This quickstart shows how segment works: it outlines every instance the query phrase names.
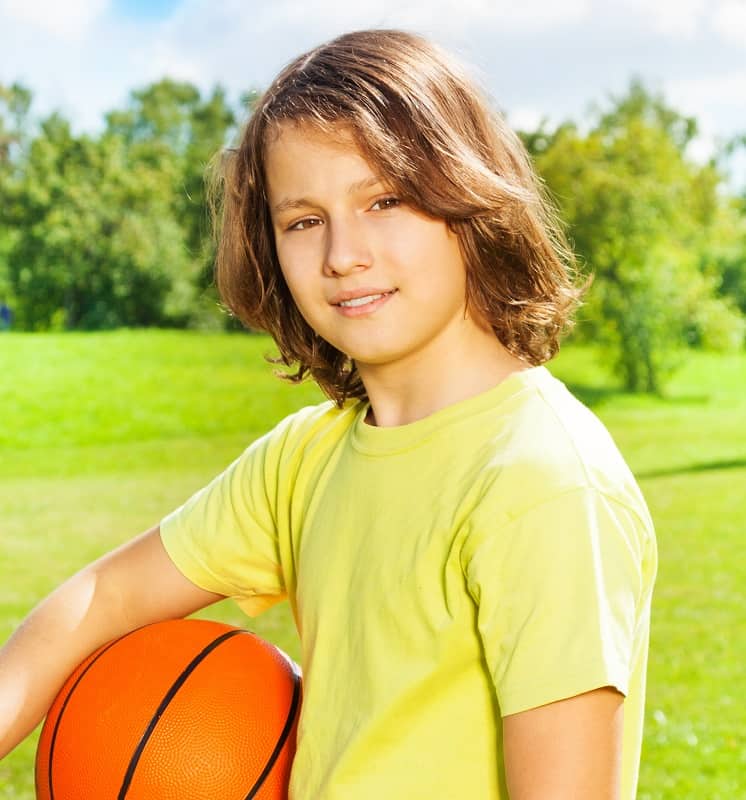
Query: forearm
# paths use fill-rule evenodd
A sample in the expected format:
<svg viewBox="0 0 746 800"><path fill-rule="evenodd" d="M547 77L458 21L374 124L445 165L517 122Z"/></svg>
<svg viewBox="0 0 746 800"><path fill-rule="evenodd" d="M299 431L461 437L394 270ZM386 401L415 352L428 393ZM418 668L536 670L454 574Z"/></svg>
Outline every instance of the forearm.
<svg viewBox="0 0 746 800"><path fill-rule="evenodd" d="M223 598L194 585L179 572L166 553L156 526L91 564L64 583L33 610L0 652L0 758L16 746L42 719L65 680L82 660L102 644L144 625L167 619L182 618Z"/></svg>
<svg viewBox="0 0 746 800"><path fill-rule="evenodd" d="M31 732L44 716L65 679L85 657L103 643L124 633L130 626L121 601L94 570L86 569L69 579L37 606L24 621L0 651L0 759Z"/></svg>

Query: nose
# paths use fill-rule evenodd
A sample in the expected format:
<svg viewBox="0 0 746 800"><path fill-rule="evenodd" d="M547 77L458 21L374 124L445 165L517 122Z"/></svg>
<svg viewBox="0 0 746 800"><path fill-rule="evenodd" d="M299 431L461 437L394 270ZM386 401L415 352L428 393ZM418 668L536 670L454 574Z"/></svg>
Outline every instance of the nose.
<svg viewBox="0 0 746 800"><path fill-rule="evenodd" d="M366 269L372 264L372 252L370 244L364 230L364 226L352 216L343 218L329 219L326 225L326 246L324 270L327 275L343 275L358 269Z"/></svg>

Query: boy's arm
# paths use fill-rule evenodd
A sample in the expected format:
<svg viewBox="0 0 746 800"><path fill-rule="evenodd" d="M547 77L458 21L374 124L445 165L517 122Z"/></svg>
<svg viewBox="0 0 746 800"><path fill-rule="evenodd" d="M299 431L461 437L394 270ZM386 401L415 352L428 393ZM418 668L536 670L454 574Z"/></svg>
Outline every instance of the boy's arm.
<svg viewBox="0 0 746 800"><path fill-rule="evenodd" d="M503 718L504 758L510 800L617 800L620 796L623 715L623 695L611 687L605 687Z"/></svg>
<svg viewBox="0 0 746 800"><path fill-rule="evenodd" d="M159 526L157 526L87 566L56 589L31 612L0 651L0 759L34 729L44 716L66 678L83 659L102 644L146 624L167 619L180 618L223 598L197 587L181 574L170 559L161 542Z"/></svg>

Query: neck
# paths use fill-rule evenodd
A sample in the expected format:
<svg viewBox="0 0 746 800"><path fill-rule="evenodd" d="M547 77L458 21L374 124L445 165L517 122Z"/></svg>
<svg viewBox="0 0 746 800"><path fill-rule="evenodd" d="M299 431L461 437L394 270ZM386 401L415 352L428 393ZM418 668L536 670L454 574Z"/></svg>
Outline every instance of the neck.
<svg viewBox="0 0 746 800"><path fill-rule="evenodd" d="M378 427L392 427L405 425L423 418L447 406L489 390L513 373L532 366L512 355L499 342L492 331L484 331L463 342L463 347L453 349L446 353L436 348L413 354L405 361L400 361L392 365L357 365L371 405L365 422Z"/></svg>

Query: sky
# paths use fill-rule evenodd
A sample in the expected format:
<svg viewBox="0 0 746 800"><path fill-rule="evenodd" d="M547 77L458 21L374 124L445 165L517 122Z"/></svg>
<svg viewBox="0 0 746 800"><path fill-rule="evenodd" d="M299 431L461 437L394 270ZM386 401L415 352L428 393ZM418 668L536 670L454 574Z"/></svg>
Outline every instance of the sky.
<svg viewBox="0 0 746 800"><path fill-rule="evenodd" d="M718 141L746 131L746 0L434 0L407 2L400 0L63 0L0 0L0 83L22 82L34 92L34 112L39 116L59 109L79 132L101 129L104 111L125 106L130 91L166 76L192 82L206 92L220 82L236 101L242 90L265 87L284 64L300 53L347 30L374 27L398 27L424 34L450 49L468 63L514 127L532 129L545 117L551 125L570 118L581 124L591 103L603 105L625 92L633 75L641 77L650 90L661 92L671 106L697 118L701 133L689 154L698 161L708 157Z"/></svg>

